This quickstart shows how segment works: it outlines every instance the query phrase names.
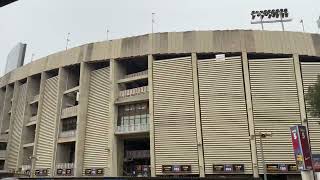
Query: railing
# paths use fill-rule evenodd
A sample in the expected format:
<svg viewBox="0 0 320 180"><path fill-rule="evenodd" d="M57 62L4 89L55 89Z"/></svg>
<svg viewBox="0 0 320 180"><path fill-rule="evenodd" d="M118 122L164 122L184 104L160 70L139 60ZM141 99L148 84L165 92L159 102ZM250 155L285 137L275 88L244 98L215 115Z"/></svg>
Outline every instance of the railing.
<svg viewBox="0 0 320 180"><path fill-rule="evenodd" d="M126 158L131 158L135 159L148 158L150 157L150 150L135 150L131 151L126 151Z"/></svg>
<svg viewBox="0 0 320 180"><path fill-rule="evenodd" d="M76 131L77 130L70 130L68 131L62 131L59 133L59 137L61 138L74 137L75 137Z"/></svg>
<svg viewBox="0 0 320 180"><path fill-rule="evenodd" d="M135 73L129 74L124 76L124 78L130 78L140 76L147 75L148 74L148 70L144 70L146 71L143 71Z"/></svg>
<svg viewBox="0 0 320 180"><path fill-rule="evenodd" d="M31 165L27 164L29 165L22 165L22 167L21 165L22 171L29 170L31 169Z"/></svg>
<svg viewBox="0 0 320 180"><path fill-rule="evenodd" d="M117 126L117 131L115 132L120 133L124 133L139 132L144 132L149 131L149 124L135 124L133 125L125 125Z"/></svg>
<svg viewBox="0 0 320 180"><path fill-rule="evenodd" d="M36 121L38 116L36 115L31 117L30 116L29 122L33 122Z"/></svg>
<svg viewBox="0 0 320 180"><path fill-rule="evenodd" d="M34 102L39 101L40 97L39 93L38 95L33 96L30 101L30 102Z"/></svg>
<svg viewBox="0 0 320 180"><path fill-rule="evenodd" d="M57 163L56 165L56 169L70 169L74 168L74 163Z"/></svg>
<svg viewBox="0 0 320 180"><path fill-rule="evenodd" d="M123 98L127 97L134 96L146 93L148 92L148 86L145 86L136 88L125 90L119 92L119 98Z"/></svg>
<svg viewBox="0 0 320 180"><path fill-rule="evenodd" d="M8 139L8 134L7 133L4 133L0 134L0 140L3 141L7 141Z"/></svg>
<svg viewBox="0 0 320 180"><path fill-rule="evenodd" d="M74 106L66 108L63 109L61 114L61 118L65 118L75 116L77 115L78 105Z"/></svg>
<svg viewBox="0 0 320 180"><path fill-rule="evenodd" d="M6 150L0 150L0 156L1 158L5 158L6 156Z"/></svg>

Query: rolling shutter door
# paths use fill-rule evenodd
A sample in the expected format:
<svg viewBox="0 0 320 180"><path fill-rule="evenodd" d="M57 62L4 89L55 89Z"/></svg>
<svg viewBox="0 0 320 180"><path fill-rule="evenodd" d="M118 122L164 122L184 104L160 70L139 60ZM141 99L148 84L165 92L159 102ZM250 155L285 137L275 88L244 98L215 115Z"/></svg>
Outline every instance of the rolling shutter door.
<svg viewBox="0 0 320 180"><path fill-rule="evenodd" d="M317 81L317 77L320 73L320 63L318 62L301 62L301 67L303 83L304 91L305 95L308 91L308 87L314 85ZM314 117L313 117L308 113L307 112L308 126L310 139L312 152L315 154L320 154L320 125L319 127L320 118ZM306 101L306 108L310 108L310 106Z"/></svg>
<svg viewBox="0 0 320 180"><path fill-rule="evenodd" d="M39 128L39 133L36 156L37 158L36 165L36 169L51 168L54 152L56 128L56 121L57 103L58 101L57 96L58 76L56 76L46 80L44 90L42 110L40 119ZM51 171L48 172L51 173Z"/></svg>
<svg viewBox="0 0 320 180"><path fill-rule="evenodd" d="M154 90L153 88L154 96L154 122L155 144L155 150L156 172L157 176L162 174L162 165L191 165L192 174L199 174L198 161L198 155L196 137L195 109L194 105L193 88L192 72L191 57L180 58L154 61L153 66Z"/></svg>
<svg viewBox="0 0 320 180"><path fill-rule="evenodd" d="M87 119L86 134L85 138L84 159L84 169L89 168L104 168L104 172L106 176L110 175L109 151L105 150L109 147L109 134L111 123L109 113L110 93L110 89L109 66L101 69L97 70L91 72L89 92L88 102Z"/></svg>
<svg viewBox="0 0 320 180"><path fill-rule="evenodd" d="M26 83L19 86L17 101L16 108L14 113L14 117L12 118L12 122L13 124L11 137L9 147L7 153L8 151L8 169L14 169L18 168L17 166L21 142L22 129L23 125L24 118L24 114L26 102L27 87Z"/></svg>
<svg viewBox="0 0 320 180"><path fill-rule="evenodd" d="M229 58L224 61L218 61L214 59L198 60L199 87L201 116L202 129L205 166L205 170L206 174L213 174L213 164L244 164L245 168L245 173L252 173L252 167L247 115L243 79L241 57L235 57L233 58Z"/></svg>
<svg viewBox="0 0 320 180"><path fill-rule="evenodd" d="M291 142L290 127L301 123L299 106L296 83L293 61L293 58L284 58L282 59L269 59L249 60L250 77L252 97L255 128L255 133L264 132L272 132L272 137L268 137L263 140L264 151L266 164L281 164L279 163L287 164L291 163L295 164L295 161ZM259 166L262 171L261 153L260 150L259 141L257 138L257 146Z"/></svg>

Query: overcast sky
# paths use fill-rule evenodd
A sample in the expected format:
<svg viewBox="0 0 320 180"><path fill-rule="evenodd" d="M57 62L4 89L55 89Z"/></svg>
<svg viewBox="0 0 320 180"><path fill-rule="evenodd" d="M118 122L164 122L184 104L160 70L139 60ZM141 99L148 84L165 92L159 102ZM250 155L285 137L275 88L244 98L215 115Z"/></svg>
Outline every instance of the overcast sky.
<svg viewBox="0 0 320 180"><path fill-rule="evenodd" d="M253 10L257 10L283 8L288 8L293 21L289 23L285 24L285 29L291 31L302 31L302 25L299 23L300 19L304 19L305 30L308 32L318 32L316 21L320 14L320 0L226 0L20 0L7 6L0 8L0 75L2 76L4 72L6 58L10 50L19 42L27 43L27 51L25 59L25 64L30 62L32 54L34 54L34 60L64 49L66 44L66 37L68 32L70 32L70 47L75 47L86 43L105 40L107 36L106 29L109 29L109 39L114 39L131 36L145 34L151 32L151 12L156 13L155 18L155 32L179 31L202 30L245 29L260 29L260 25L250 25L251 18L250 13ZM281 24L267 24L264 29L271 30L281 30Z"/></svg>

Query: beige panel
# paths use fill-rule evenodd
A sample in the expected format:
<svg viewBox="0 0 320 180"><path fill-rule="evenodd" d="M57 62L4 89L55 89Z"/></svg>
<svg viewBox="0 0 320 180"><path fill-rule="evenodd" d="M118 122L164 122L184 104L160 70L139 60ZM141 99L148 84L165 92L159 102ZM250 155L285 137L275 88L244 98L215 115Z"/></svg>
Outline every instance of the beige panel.
<svg viewBox="0 0 320 180"><path fill-rule="evenodd" d="M17 100L17 105L12 119L11 117L11 123L13 123L12 127L12 131L10 139L10 143L8 147L8 160L7 165L8 169L17 169L18 164L18 160L20 148L22 142L21 141L22 130L24 117L26 99L27 91L27 85L26 83L19 86L19 92Z"/></svg>
<svg viewBox="0 0 320 180"><path fill-rule="evenodd" d="M245 164L245 173L252 173L252 167L250 146L245 97L242 70L241 57L234 57L232 58L228 58L224 61L218 61L214 59L198 60L198 65L199 81L201 116L203 139L205 166L205 170L206 174L213 174L212 164Z"/></svg>
<svg viewBox="0 0 320 180"><path fill-rule="evenodd" d="M58 83L58 76L56 76L46 80L44 90L42 109L39 125L39 132L37 145L36 158L37 158L36 162L35 169L46 168L51 168L52 161L54 154L55 141L56 131L55 133L56 127L56 121L57 103L58 87L57 89Z"/></svg>
<svg viewBox="0 0 320 180"><path fill-rule="evenodd" d="M302 77L303 81L304 93L305 95L308 91L309 87L314 85L317 81L317 76L320 75L320 62L301 62ZM314 117L309 114L311 113L307 113L308 126L309 130L309 134L311 143L312 153L316 154L320 154L320 131L319 126L320 118ZM310 105L306 102L306 108L309 109Z"/></svg>
<svg viewBox="0 0 320 180"><path fill-rule="evenodd" d="M111 122L109 112L110 86L110 77L109 79L110 67L106 67L101 69L97 70L91 72L89 92L88 100L87 121L85 141L84 150L84 154L83 165L84 169L89 168L104 168L105 174L106 176L110 175L109 155L110 151L109 138L108 134L110 130Z"/></svg>
<svg viewBox="0 0 320 180"><path fill-rule="evenodd" d="M195 113L193 91L191 57L186 57L184 58L180 58L154 61L153 68L153 73L154 113L154 124L155 146L156 168L156 175L162 175L162 165L191 165L193 174L199 174L196 132Z"/></svg>
<svg viewBox="0 0 320 180"><path fill-rule="evenodd" d="M263 140L264 151L266 163L273 163L277 164L282 163L295 163L291 142L290 127L301 123L298 97L295 76L294 67L292 58L288 58L284 59L267 59L249 60L250 75L253 109L255 128L255 133L264 132L272 132L273 135ZM259 140L256 140L257 145L258 157L260 169L262 169L260 148L259 144Z"/></svg>

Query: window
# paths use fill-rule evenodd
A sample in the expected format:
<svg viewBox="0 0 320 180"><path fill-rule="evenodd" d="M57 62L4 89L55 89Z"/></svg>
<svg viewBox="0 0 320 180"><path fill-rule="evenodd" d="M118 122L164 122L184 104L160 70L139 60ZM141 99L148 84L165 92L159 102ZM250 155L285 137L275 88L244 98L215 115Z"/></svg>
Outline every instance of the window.
<svg viewBox="0 0 320 180"><path fill-rule="evenodd" d="M118 125L123 125L125 126L139 124L148 124L149 114L148 103L144 102L145 103L141 103L128 105L119 106L118 117Z"/></svg>
<svg viewBox="0 0 320 180"><path fill-rule="evenodd" d="M76 125L77 121L76 118L72 118L70 119L66 119L62 120L62 131L67 131L74 130L76 129Z"/></svg>
<svg viewBox="0 0 320 180"><path fill-rule="evenodd" d="M0 142L0 150L6 150L7 144L6 142Z"/></svg>

